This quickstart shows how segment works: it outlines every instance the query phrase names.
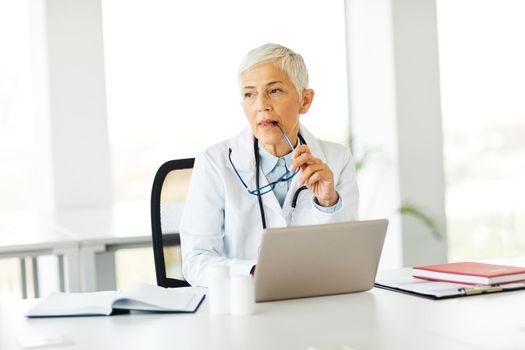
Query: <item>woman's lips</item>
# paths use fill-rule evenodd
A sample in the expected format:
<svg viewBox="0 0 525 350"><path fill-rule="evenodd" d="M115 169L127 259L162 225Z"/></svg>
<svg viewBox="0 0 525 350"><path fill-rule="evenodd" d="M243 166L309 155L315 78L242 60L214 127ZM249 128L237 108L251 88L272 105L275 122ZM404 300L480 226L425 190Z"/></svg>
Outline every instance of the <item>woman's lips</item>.
<svg viewBox="0 0 525 350"><path fill-rule="evenodd" d="M259 128L266 129L270 129L274 127L278 122L273 120L265 120L258 123Z"/></svg>

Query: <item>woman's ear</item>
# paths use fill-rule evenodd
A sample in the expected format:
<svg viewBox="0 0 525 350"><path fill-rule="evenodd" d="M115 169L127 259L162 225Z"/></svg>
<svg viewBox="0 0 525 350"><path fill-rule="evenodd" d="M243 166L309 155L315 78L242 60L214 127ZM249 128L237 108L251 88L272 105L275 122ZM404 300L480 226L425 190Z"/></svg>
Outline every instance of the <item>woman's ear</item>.
<svg viewBox="0 0 525 350"><path fill-rule="evenodd" d="M313 99L315 94L313 89L305 89L303 93L302 105L301 107L300 114L305 114L309 109L313 101Z"/></svg>

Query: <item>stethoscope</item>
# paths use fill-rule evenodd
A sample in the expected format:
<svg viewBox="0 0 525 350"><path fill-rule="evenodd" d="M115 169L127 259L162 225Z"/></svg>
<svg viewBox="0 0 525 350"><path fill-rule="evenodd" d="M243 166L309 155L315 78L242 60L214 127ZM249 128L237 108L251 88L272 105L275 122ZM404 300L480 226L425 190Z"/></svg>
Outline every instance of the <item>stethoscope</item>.
<svg viewBox="0 0 525 350"><path fill-rule="evenodd" d="M260 172L259 164L260 162L258 140L255 136L254 139L254 146L255 164L256 184L256 188L260 188L260 180L259 182ZM266 225L265 214L262 201L262 197L260 191L257 194L260 213L262 224L263 229L266 229ZM307 186L302 186L296 190L293 197L291 206L293 211L296 206L298 197L301 192L302 191L307 189ZM306 142L302 136L298 133L298 137L302 144L306 144Z"/></svg>

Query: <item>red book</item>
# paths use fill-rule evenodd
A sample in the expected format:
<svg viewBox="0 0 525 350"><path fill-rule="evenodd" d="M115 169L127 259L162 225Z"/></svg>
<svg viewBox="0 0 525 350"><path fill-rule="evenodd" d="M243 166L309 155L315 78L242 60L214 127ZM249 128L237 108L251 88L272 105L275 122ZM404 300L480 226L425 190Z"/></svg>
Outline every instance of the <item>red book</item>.
<svg viewBox="0 0 525 350"><path fill-rule="evenodd" d="M459 262L453 263L413 267L413 277L431 280L456 283L477 285L479 284L484 285L501 284L525 281L525 268L509 266L480 263L470 262Z"/></svg>

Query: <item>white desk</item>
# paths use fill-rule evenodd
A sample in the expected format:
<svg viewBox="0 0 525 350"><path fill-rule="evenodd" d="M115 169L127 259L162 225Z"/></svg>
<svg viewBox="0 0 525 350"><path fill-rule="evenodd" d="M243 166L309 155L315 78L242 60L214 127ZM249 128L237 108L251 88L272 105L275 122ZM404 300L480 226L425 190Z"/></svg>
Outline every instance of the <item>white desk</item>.
<svg viewBox="0 0 525 350"><path fill-rule="evenodd" d="M152 241L151 232L150 207L146 204L122 204L107 208L60 211L56 215L55 221L58 228L65 232L77 241L79 245L81 290L87 292L100 290L115 289L115 269L114 252L119 249L142 247L151 247ZM182 202L166 208L170 215L165 215L162 227L167 232L178 232L180 217L182 213ZM172 243L177 244L177 240L171 239Z"/></svg>
<svg viewBox="0 0 525 350"><path fill-rule="evenodd" d="M146 246L151 245L151 232L148 207L133 207L59 211L55 213L41 216L34 212L23 212L3 215L0 219L0 258L18 257L19 258L32 257L33 264L36 268L36 257L49 254L56 255L61 259L65 260L65 266L61 264L60 278L63 288L67 291L97 291L97 280L112 281L101 287L105 289L115 289L115 271L113 251L119 248ZM103 257L104 269L96 270L97 260ZM24 283L22 289L25 295L26 287ZM34 292L38 295L38 287ZM21 279L25 282L25 276ZM35 287L39 284L35 281ZM110 251L105 255L101 254Z"/></svg>
<svg viewBox="0 0 525 350"><path fill-rule="evenodd" d="M65 291L90 291L115 289L115 276L114 253L117 249L151 246L152 239L151 234L150 209L147 203L143 205L122 205L106 208L57 211L54 216L42 217L37 217L35 213L19 213L0 218L0 257L23 257L50 254L58 255L66 260L66 274L61 273L61 280L65 280ZM182 207L172 207L173 216L163 225L171 232L175 232L178 228L178 223Z"/></svg>
<svg viewBox="0 0 525 350"><path fill-rule="evenodd" d="M56 213L55 223L58 229L65 232L79 243L80 269L80 282L82 291L90 291L115 289L115 275L114 252L119 249L141 247L150 247L152 243L150 213L149 205L122 204L117 206L106 208L61 211ZM171 215L166 215L166 222L163 222L163 228L169 232L177 232L182 210L182 204L168 208Z"/></svg>
<svg viewBox="0 0 525 350"><path fill-rule="evenodd" d="M19 336L34 334L64 334L74 341L75 345L56 349L234 349L265 349L307 349L310 345L320 349L331 349L343 344L359 349L446 350L485 349L525 349L525 291L519 291L435 301L373 288L370 292L257 304L256 315L241 317L208 315L206 299L196 314L138 314L101 317L27 319L22 316L26 308L35 300L27 300L7 305L0 303L0 349L19 349L16 342Z"/></svg>
<svg viewBox="0 0 525 350"><path fill-rule="evenodd" d="M115 282L114 250L121 248L140 247L151 245L151 228L148 207L142 207L133 206L127 207L60 211L56 213L56 225L58 229L65 232L79 243L80 284L82 291L94 291L102 289L115 289ZM113 284L98 285L100 280L113 281ZM97 269L97 265L103 265L105 269ZM102 264L96 261L103 258Z"/></svg>
<svg viewBox="0 0 525 350"><path fill-rule="evenodd" d="M3 214L0 220L0 258L4 258L15 257L19 258L32 257L34 265L37 256L49 254L56 255L65 260L66 264L65 269L61 269L60 274L61 284L66 283L65 288L67 290L76 291L80 290L79 268L79 243L68 234L56 228L53 220L48 217L42 217L33 212L22 212L20 213ZM25 285L22 286L23 292L25 293ZM24 275L22 280L25 281Z"/></svg>

